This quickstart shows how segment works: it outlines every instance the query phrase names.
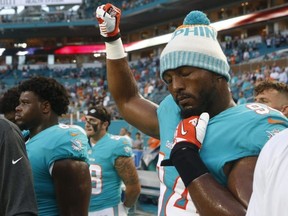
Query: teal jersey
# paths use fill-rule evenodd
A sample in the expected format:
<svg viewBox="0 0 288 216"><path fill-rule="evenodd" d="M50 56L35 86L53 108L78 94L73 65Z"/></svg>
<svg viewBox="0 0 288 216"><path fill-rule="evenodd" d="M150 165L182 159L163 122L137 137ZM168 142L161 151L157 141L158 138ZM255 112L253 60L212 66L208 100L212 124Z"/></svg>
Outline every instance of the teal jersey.
<svg viewBox="0 0 288 216"><path fill-rule="evenodd" d="M288 120L283 114L265 105L256 103L249 103L230 108L210 119L200 153L202 159L211 173L219 183L226 185L227 179L223 171L225 163L245 157L259 155L261 149L271 136L288 127ZM180 114L180 110L170 94L161 103L157 111L161 137L161 144L158 165L164 159L169 159L171 151L175 129L181 119ZM158 166L160 180L164 183L164 194L160 195L163 200L159 205L171 202L173 194L180 194L179 199L175 199L175 203L171 203L171 206L187 207L185 199L181 199L181 194L187 195L186 198L191 199L187 192L182 181L179 181L179 176L177 170L173 167L166 167ZM164 212L160 212L160 215L164 215Z"/></svg>
<svg viewBox="0 0 288 216"><path fill-rule="evenodd" d="M67 125L59 124L48 128L39 133L26 142L26 146L28 155L32 168L34 180L35 193L36 193L39 215L44 216L59 216L59 210L57 206L56 196L51 173L52 172L51 168L55 161L63 159L72 159L84 161L88 163L87 146L88 148L88 138L83 132L76 128L73 128Z"/></svg>
<svg viewBox="0 0 288 216"><path fill-rule="evenodd" d="M123 136L118 136L107 133L93 146L89 146L88 150L88 154L90 165L90 170L92 186L92 193L91 195L89 212L99 211L100 210L118 205L121 200L121 194L122 192L121 187L122 181L117 172L114 166L117 158L122 156L127 157L132 157L132 144L130 140Z"/></svg>
<svg viewBox="0 0 288 216"><path fill-rule="evenodd" d="M200 151L200 155L206 165L217 181L224 185L228 182L223 170L225 163L249 156L258 156L261 150L265 144L272 136L288 127L288 120L282 113L263 104L257 103L248 103L231 108L224 111L212 118L209 122L205 138Z"/></svg>

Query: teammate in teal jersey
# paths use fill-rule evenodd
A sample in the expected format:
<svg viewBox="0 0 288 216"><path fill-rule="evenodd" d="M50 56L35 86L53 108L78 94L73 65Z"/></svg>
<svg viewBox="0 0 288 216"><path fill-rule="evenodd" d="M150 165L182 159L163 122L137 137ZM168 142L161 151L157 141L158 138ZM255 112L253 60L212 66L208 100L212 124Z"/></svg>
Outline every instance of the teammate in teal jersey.
<svg viewBox="0 0 288 216"><path fill-rule="evenodd" d="M92 185L92 192L89 211L90 216L112 215L115 216L124 216L128 214L128 209L134 205L137 200L140 193L140 185L137 173L132 156L132 142L123 136L113 135L107 132L111 119L111 115L105 107L101 106L96 107L91 107L85 117L86 122L85 129L90 142L88 153L90 164L90 170ZM125 189L125 194L123 202L121 202L122 182L124 183Z"/></svg>
<svg viewBox="0 0 288 216"><path fill-rule="evenodd" d="M66 89L59 83L55 79L42 77L34 77L25 81L19 85L20 97L19 101L20 103L16 108L15 121L22 128L30 131L29 139L26 143L27 152L32 168L34 180L35 193L36 193L39 215L46 216L62 215L65 216L84 216L88 215L88 211L91 191L91 181L89 171L87 150L88 144L87 135L75 127L71 127L63 124L59 124L58 117L67 112L69 103L68 96Z"/></svg>
<svg viewBox="0 0 288 216"><path fill-rule="evenodd" d="M158 172L161 184L158 211L158 216L187 216L196 215L207 216L215 215L228 216L235 215L240 216L245 215L248 203L251 195L254 167L260 151L268 139L275 134L288 126L287 120L281 113L260 104L236 105L231 96L228 82L230 78L227 60L217 40L217 31L210 26L210 22L206 15L199 11L193 11L186 16L182 25L176 29L160 56L160 74L171 94L164 99L159 106L141 96L134 78L129 66L121 39L119 27L121 11L110 3L97 7L96 16L99 23L100 33L106 44L107 72L108 87L123 118L131 124L146 134L161 139L161 144L158 165ZM177 128L176 138L174 143L174 134L178 124L183 118L185 123L192 115L197 117L190 120L194 124L189 127L192 131L181 130L181 126ZM210 117L207 133L204 140L205 133L198 137L198 132L205 127L198 127L197 118L204 112L208 112L199 122L207 124ZM195 136L184 143L179 141L181 132L187 135L194 132ZM160 166L161 162L169 158L174 166ZM172 157L169 156L174 149ZM203 141L203 147L199 149Z"/></svg>

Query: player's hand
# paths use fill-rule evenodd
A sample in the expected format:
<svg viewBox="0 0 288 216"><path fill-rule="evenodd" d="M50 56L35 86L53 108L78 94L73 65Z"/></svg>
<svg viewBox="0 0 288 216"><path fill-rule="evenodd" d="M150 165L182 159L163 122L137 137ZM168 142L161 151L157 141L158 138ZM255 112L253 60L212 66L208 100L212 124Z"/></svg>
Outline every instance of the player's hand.
<svg viewBox="0 0 288 216"><path fill-rule="evenodd" d="M200 149L202 145L206 132L207 125L209 120L209 114L207 113L203 113L199 116L201 117L195 116L193 116L185 119L180 122L177 127L174 136L173 147L179 143L183 142L187 142L192 144L193 145L197 146L198 149Z"/></svg>
<svg viewBox="0 0 288 216"><path fill-rule="evenodd" d="M202 113L199 117L197 116L193 116L185 119L180 122L177 127L174 136L173 147L170 155L170 159L166 160L163 160L161 164L163 166L170 166L174 165L173 162L173 156L175 152L182 149L187 147L196 148L198 151L201 147L204 139L205 138L206 130L209 120L209 114L207 113Z"/></svg>
<svg viewBox="0 0 288 216"><path fill-rule="evenodd" d="M96 10L96 17L98 21L99 25L100 33L105 42L113 41L118 39L119 37L120 39L120 31L119 27L121 14L121 10L113 5L109 3L107 3L107 4L99 6Z"/></svg>

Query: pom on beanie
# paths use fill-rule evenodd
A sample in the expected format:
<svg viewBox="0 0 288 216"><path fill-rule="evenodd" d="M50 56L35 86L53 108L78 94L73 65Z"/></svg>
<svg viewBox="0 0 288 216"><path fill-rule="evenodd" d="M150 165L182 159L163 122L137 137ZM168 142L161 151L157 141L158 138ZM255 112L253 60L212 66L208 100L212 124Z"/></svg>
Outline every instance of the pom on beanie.
<svg viewBox="0 0 288 216"><path fill-rule="evenodd" d="M229 72L230 68L227 59L217 39L217 30L210 26L210 21L207 16L203 12L199 11L191 11L185 18L182 25L177 28L172 35L172 37L162 52L160 58L160 75L163 80L163 73L170 69L175 69L182 66L190 66L200 68L216 73L225 77L229 82L230 78Z"/></svg>
<svg viewBox="0 0 288 216"><path fill-rule="evenodd" d="M207 16L203 12L199 11L195 10L197 11L193 11L188 14L185 18L183 22L183 25L201 25L199 24L206 25L210 25L210 21Z"/></svg>

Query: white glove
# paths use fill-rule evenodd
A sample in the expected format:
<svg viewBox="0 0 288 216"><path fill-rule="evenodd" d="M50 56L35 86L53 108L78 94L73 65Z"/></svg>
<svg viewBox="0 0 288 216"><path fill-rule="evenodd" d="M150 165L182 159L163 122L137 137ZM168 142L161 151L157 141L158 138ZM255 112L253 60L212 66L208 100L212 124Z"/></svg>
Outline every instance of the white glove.
<svg viewBox="0 0 288 216"><path fill-rule="evenodd" d="M205 112L198 116L192 116L181 121L180 122L177 127L174 136L173 147L170 156L170 158L162 161L161 164L163 166L172 166L173 164L172 160L173 158L174 153L183 147L183 143L189 143L189 145L196 147L198 151L201 147L205 137L207 127L209 120L209 114Z"/></svg>
<svg viewBox="0 0 288 216"><path fill-rule="evenodd" d="M196 146L198 147L196 148L201 148L206 132L206 130L209 120L209 114L207 113L202 113L199 117L197 116L192 116L181 121L178 125L175 132L174 137L174 141L173 146L183 141L188 142Z"/></svg>
<svg viewBox="0 0 288 216"><path fill-rule="evenodd" d="M119 27L121 14L121 10L113 5L109 3L107 3L107 4L99 6L96 10L96 17L98 21L99 25L100 33L105 42L113 41L117 40L120 36L120 31Z"/></svg>

